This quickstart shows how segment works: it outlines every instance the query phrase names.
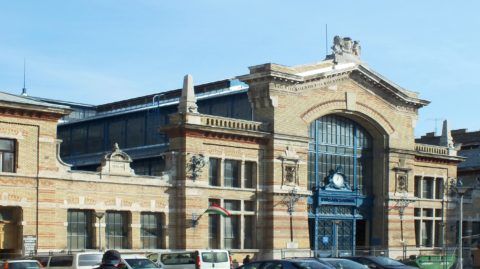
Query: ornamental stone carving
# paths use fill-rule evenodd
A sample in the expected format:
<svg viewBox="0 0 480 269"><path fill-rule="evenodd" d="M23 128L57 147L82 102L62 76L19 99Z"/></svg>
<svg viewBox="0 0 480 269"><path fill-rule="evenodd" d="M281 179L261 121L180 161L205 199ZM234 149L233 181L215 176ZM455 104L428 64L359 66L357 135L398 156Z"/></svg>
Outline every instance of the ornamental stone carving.
<svg viewBox="0 0 480 269"><path fill-rule="evenodd" d="M333 58L336 63L343 62L359 62L359 58L361 54L361 47L359 41L354 41L349 37L342 37L338 36L334 36L333 45L331 48L333 53Z"/></svg>
<svg viewBox="0 0 480 269"><path fill-rule="evenodd" d="M119 147L117 143L115 143L112 152L104 156L101 162L101 166L97 170L102 174L116 175L127 176L134 176L134 170L129 166L132 161L129 155L122 151Z"/></svg>

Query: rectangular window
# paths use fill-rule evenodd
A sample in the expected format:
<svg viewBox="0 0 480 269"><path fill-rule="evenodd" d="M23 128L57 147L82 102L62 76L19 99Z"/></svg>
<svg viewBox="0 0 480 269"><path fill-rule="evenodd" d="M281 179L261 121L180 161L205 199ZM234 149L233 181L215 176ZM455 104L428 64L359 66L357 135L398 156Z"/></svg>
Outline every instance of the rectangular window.
<svg viewBox="0 0 480 269"><path fill-rule="evenodd" d="M431 247L432 245L432 238L433 240L432 233L432 221L430 220L422 220L421 225L422 232L421 233L422 238L421 243L422 243L421 246L427 247Z"/></svg>
<svg viewBox="0 0 480 269"><path fill-rule="evenodd" d="M161 214L159 213L141 212L141 233L140 235L143 249L157 249L162 248L162 245Z"/></svg>
<svg viewBox="0 0 480 269"><path fill-rule="evenodd" d="M128 212L114 211L106 211L106 234L107 248L112 249L125 249L129 248L128 235L128 227L129 221L128 216Z"/></svg>
<svg viewBox="0 0 480 269"><path fill-rule="evenodd" d="M443 199L444 186L443 185L444 183L443 178L437 178L435 184L436 182L435 195L435 199Z"/></svg>
<svg viewBox="0 0 480 269"><path fill-rule="evenodd" d="M92 211L88 210L75 210L69 209L67 213L67 224L68 222L67 231L67 239L68 249L92 249L92 222Z"/></svg>
<svg viewBox="0 0 480 269"><path fill-rule="evenodd" d="M244 225L243 229L244 233L244 248L247 249L252 249L255 247L254 240L255 238L254 233L255 229L254 220L254 216L252 215L248 215L244 216Z"/></svg>
<svg viewBox="0 0 480 269"><path fill-rule="evenodd" d="M442 236L443 232L443 228L442 221L436 220L435 223L435 239L434 246L437 247L441 247L443 242L443 238Z"/></svg>
<svg viewBox="0 0 480 269"><path fill-rule="evenodd" d="M429 199L433 199L433 182L434 182L433 178L423 178L422 183L422 196L421 198Z"/></svg>
<svg viewBox="0 0 480 269"><path fill-rule="evenodd" d="M241 201L239 200L224 200L224 207L229 211L240 211L240 207Z"/></svg>
<svg viewBox="0 0 480 269"><path fill-rule="evenodd" d="M220 186L220 182L219 169L220 159L216 158L209 158L209 185L214 186Z"/></svg>
<svg viewBox="0 0 480 269"><path fill-rule="evenodd" d="M219 249L220 247L219 241L220 235L219 237L220 227L220 215L208 215L209 225L209 235L208 233L209 241L209 248L212 249Z"/></svg>
<svg viewBox="0 0 480 269"><path fill-rule="evenodd" d="M255 202L253 201L244 201L244 211L251 211L249 212L255 211Z"/></svg>
<svg viewBox="0 0 480 269"><path fill-rule="evenodd" d="M422 177L418 176L415 176L415 181L414 192L414 196L418 198L421 198L421 189Z"/></svg>
<svg viewBox="0 0 480 269"><path fill-rule="evenodd" d="M227 249L238 249L240 248L239 243L239 232L240 216L236 215L232 215L232 216L226 218L222 218L224 219L224 247Z"/></svg>
<svg viewBox="0 0 480 269"><path fill-rule="evenodd" d="M0 139L0 171L3 172L15 172L15 140L7 139Z"/></svg>
<svg viewBox="0 0 480 269"><path fill-rule="evenodd" d="M247 161L244 166L244 187L247 188L252 188L254 187L255 175L255 162L251 162Z"/></svg>
<svg viewBox="0 0 480 269"><path fill-rule="evenodd" d="M239 169L238 161L232 160L225 160L224 174L224 178L225 186L228 187L240 187L239 173Z"/></svg>

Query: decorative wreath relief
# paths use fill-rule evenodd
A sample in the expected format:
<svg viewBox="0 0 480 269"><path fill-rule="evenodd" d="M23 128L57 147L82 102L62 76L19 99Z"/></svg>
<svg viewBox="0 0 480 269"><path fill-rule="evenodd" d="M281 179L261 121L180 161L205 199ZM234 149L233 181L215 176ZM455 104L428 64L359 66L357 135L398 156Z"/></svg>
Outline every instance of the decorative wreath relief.
<svg viewBox="0 0 480 269"><path fill-rule="evenodd" d="M198 154L196 155L192 155L189 160L187 164L187 176L190 178L194 181L196 180L201 173L206 164L206 159L204 155L202 154Z"/></svg>

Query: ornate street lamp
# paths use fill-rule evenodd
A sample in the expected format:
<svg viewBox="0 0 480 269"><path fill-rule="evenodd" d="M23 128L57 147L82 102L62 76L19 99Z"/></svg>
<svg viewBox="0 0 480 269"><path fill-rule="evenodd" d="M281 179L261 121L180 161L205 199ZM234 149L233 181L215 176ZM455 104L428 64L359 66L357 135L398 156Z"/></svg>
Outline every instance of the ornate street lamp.
<svg viewBox="0 0 480 269"><path fill-rule="evenodd" d="M101 219L104 217L105 213L106 212L95 212L94 214L97 219L98 225L98 242L99 242L98 246L100 251L102 250L101 235Z"/></svg>
<svg viewBox="0 0 480 269"><path fill-rule="evenodd" d="M289 215L290 219L290 237L292 243L293 241L293 218L292 216L295 211L295 204L300 200L301 196L297 193L297 189L293 187L293 189L288 192L288 193L282 201L283 204L287 206L287 211Z"/></svg>
<svg viewBox="0 0 480 269"><path fill-rule="evenodd" d="M460 217L459 217L458 240L458 269L463 269L463 198L465 194L469 191L473 190L473 187L468 187L463 185L463 183L461 179L457 179L456 184L454 179L452 177L451 181L450 188L452 192L456 193L459 197L459 207L460 205L459 211Z"/></svg>
<svg viewBox="0 0 480 269"><path fill-rule="evenodd" d="M403 260L406 260L406 243L404 239L403 225L405 208L409 206L410 202L411 203L415 201L411 199L408 199L408 194L407 192L403 192L402 196L398 199L394 207L398 210L400 218L401 238L402 250Z"/></svg>

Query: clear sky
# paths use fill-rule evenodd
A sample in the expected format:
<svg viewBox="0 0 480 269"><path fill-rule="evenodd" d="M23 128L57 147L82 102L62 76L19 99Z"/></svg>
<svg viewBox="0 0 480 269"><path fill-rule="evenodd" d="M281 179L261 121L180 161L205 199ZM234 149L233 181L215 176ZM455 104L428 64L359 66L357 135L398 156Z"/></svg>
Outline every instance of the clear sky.
<svg viewBox="0 0 480 269"><path fill-rule="evenodd" d="M179 88L186 73L192 74L196 84L229 78L247 73L250 66L267 62L289 65L309 63L321 60L325 57L325 24L328 24L328 46L334 35L349 36L361 42L363 59L369 66L401 86L420 93L420 97L433 102L421 110L416 132L417 136L435 129L435 119L448 119L452 128L467 128L471 131L480 129L479 113L480 81L476 74L480 61L480 1L417 1L371 1L345 0L341 1L221 0L164 1L160 0L62 0L22 1L0 0L0 91L20 93L23 85L23 59L27 60L27 74L26 85L30 95L85 103L98 104ZM437 126L441 130L440 120Z"/></svg>

